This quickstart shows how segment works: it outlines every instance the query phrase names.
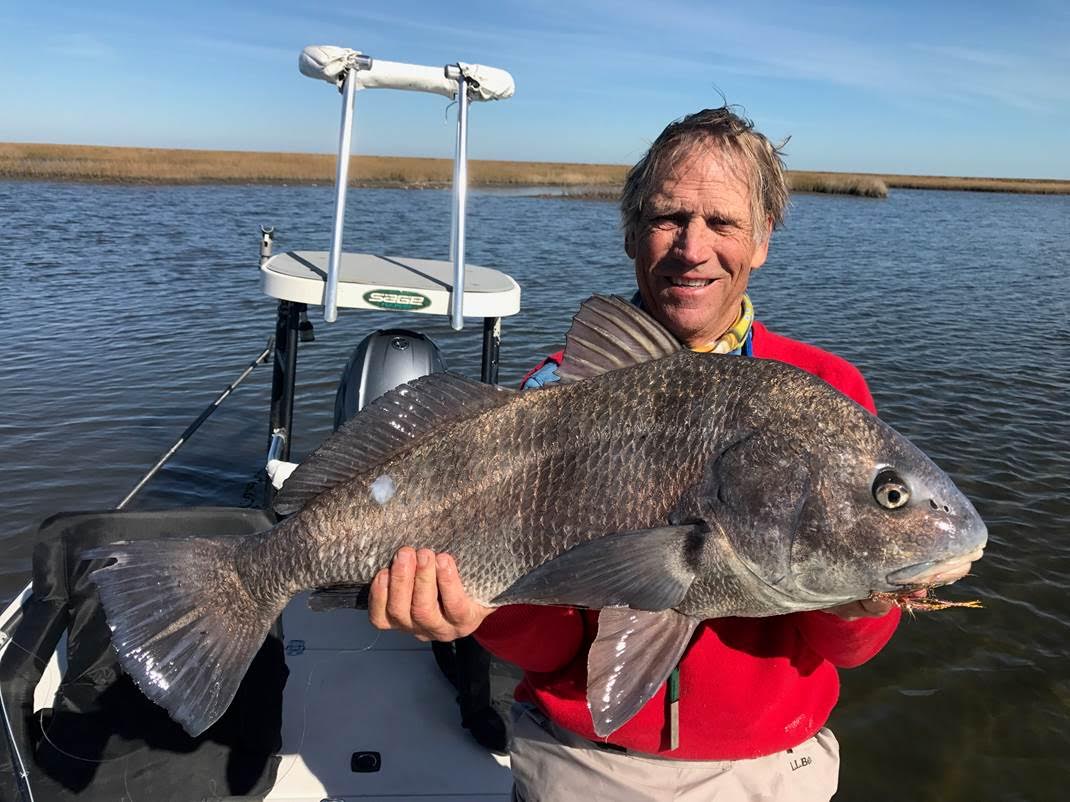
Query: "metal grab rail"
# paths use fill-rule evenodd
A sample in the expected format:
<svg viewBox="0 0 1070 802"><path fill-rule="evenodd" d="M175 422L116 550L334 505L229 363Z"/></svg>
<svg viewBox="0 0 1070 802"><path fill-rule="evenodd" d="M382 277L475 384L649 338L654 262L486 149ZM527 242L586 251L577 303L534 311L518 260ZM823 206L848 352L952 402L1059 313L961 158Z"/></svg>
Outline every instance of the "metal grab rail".
<svg viewBox="0 0 1070 802"><path fill-rule="evenodd" d="M454 263L453 282L453 290L451 296L451 327L458 331L463 330L463 310L466 220L467 177L468 97L466 78L457 67L446 67L446 74L457 81L458 93L457 138L456 142L452 205L451 259Z"/></svg>
<svg viewBox="0 0 1070 802"><path fill-rule="evenodd" d="M454 263L453 287L450 308L451 327L455 330L463 329L463 301L464 291L468 140L468 107L471 100L503 99L513 94L512 76L502 70L458 63L439 68L377 60L358 52L341 48L313 46L303 50L299 65L303 74L337 83L343 95L336 177L334 217L323 301L325 322L337 321L337 297L355 97L358 88L384 88L427 92L455 98L458 103L456 148L454 166L450 258ZM480 80L495 84L493 91L481 91Z"/></svg>
<svg viewBox="0 0 1070 802"><path fill-rule="evenodd" d="M336 186L333 227L328 262L328 269L324 293L324 320L331 324L337 320L337 290L345 211L345 206L356 87L355 71L351 69L346 72L342 90L343 97L342 116L336 174Z"/></svg>

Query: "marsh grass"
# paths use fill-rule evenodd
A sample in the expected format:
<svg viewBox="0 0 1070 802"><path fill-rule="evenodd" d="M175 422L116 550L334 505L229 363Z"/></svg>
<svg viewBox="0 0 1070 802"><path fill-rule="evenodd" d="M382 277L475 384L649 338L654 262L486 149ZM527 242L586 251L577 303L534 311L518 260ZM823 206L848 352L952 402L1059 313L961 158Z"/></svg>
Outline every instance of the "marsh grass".
<svg viewBox="0 0 1070 802"><path fill-rule="evenodd" d="M0 179L48 180L142 184L253 183L276 184L317 184L334 183L336 157L327 154L161 149L46 144L0 143ZM1070 180L1009 179L790 171L788 176L794 192L824 192L884 198L889 188L942 189L1027 193L1070 194ZM628 167L622 165L473 160L468 166L472 186L519 186L567 188L556 196L615 201ZM453 161L446 159L403 157L353 156L350 163L350 184L361 186L408 187L444 187L450 185Z"/></svg>
<svg viewBox="0 0 1070 802"><path fill-rule="evenodd" d="M886 198L888 193L888 188L884 181L875 176L838 173L829 173L789 171L788 180L791 191L850 195L875 198ZM619 196L619 187L579 186L570 186L557 193L545 193L539 197L562 197L579 200L617 200Z"/></svg>
<svg viewBox="0 0 1070 802"><path fill-rule="evenodd" d="M1044 179L1024 179L969 177L874 174L876 178L882 179L889 188L918 189L949 189L969 191L1020 193L1027 194L1070 194L1070 180Z"/></svg>
<svg viewBox="0 0 1070 802"><path fill-rule="evenodd" d="M158 149L6 143L0 145L0 178L146 184L253 183L333 183L335 176L335 156L322 154ZM578 184L621 185L626 167L614 165L489 161L473 161L469 165L470 183L476 186L556 186ZM453 160L409 157L352 156L350 163L350 182L355 185L422 187L448 186L452 178Z"/></svg>
<svg viewBox="0 0 1070 802"><path fill-rule="evenodd" d="M888 194L888 187L884 180L876 176L839 173L799 171L791 171L788 176L790 189L794 192L803 192L841 194L873 198L885 198Z"/></svg>

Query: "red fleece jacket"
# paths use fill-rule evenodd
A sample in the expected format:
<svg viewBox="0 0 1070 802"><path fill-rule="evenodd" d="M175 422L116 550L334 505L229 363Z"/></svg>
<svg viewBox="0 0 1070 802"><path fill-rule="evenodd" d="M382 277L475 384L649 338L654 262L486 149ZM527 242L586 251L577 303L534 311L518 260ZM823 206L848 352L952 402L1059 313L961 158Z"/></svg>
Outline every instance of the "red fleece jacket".
<svg viewBox="0 0 1070 802"><path fill-rule="evenodd" d="M698 627L680 664L679 749L668 751L664 686L630 721L611 735L608 741L628 749L680 759L735 760L771 754L799 745L824 725L839 695L837 668L857 667L875 655L891 637L901 614L895 609L885 616L848 622L818 610L765 618L724 618L705 621ZM597 611L535 606L508 606L490 615L475 634L478 640L495 655L524 669L524 676L516 691L516 699L533 703L559 725L593 741L597 739L586 703L586 656L597 631ZM780 336L755 323L752 332L752 355L790 363L821 378L874 413L874 403L862 375L850 363L818 348ZM560 363L561 352L547 359Z"/></svg>

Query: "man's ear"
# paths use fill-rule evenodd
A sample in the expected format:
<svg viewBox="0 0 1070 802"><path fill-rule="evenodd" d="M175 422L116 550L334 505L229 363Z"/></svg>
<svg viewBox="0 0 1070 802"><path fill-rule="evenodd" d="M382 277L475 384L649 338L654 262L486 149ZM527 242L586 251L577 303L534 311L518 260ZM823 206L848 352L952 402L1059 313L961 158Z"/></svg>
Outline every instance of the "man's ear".
<svg viewBox="0 0 1070 802"><path fill-rule="evenodd" d="M629 259L634 259L636 255L636 251L634 234L630 232L626 232L624 239L624 249Z"/></svg>
<svg viewBox="0 0 1070 802"><path fill-rule="evenodd" d="M768 237L760 243L756 245L751 258L750 269L755 270L761 267L765 262L767 258L769 245Z"/></svg>
<svg viewBox="0 0 1070 802"><path fill-rule="evenodd" d="M750 269L757 269L765 263L772 234L773 222L771 217L767 217L766 223L765 236L761 242L757 243L752 256Z"/></svg>

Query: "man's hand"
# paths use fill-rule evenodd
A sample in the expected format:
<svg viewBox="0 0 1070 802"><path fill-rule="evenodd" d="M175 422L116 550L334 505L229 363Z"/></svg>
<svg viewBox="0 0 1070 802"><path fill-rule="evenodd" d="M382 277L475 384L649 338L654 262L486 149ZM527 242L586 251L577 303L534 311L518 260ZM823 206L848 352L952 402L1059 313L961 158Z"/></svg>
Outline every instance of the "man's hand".
<svg viewBox="0 0 1070 802"><path fill-rule="evenodd" d="M406 546L398 551L390 567L380 571L371 582L369 604L369 620L378 629L396 629L412 634L420 640L451 641L471 634L494 609L477 603L465 592L452 557L447 554L436 554L429 549L416 550Z"/></svg>
<svg viewBox="0 0 1070 802"><path fill-rule="evenodd" d="M849 602L822 611L836 616L847 621L853 621L861 618L872 617L880 617L887 614L895 605L889 601L865 599Z"/></svg>

